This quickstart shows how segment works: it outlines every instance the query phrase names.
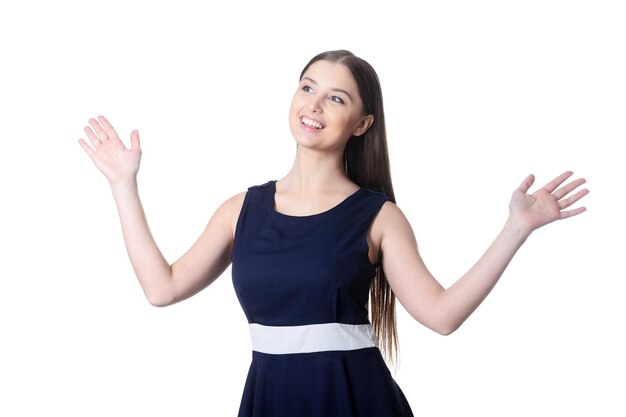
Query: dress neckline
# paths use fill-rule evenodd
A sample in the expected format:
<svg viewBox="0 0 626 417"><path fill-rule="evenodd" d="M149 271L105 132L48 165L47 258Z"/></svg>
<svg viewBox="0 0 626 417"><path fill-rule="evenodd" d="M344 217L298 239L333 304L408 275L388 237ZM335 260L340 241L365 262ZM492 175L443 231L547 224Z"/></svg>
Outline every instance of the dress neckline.
<svg viewBox="0 0 626 417"><path fill-rule="evenodd" d="M277 180L273 180L271 183L271 212L278 216L286 218L299 219L303 219L316 218L324 215L329 214L337 210L341 207L345 205L350 201L363 192L365 188L360 188L348 196L336 205L328 209L318 213L306 215L292 215L279 212L275 207L276 205L275 201L276 187Z"/></svg>

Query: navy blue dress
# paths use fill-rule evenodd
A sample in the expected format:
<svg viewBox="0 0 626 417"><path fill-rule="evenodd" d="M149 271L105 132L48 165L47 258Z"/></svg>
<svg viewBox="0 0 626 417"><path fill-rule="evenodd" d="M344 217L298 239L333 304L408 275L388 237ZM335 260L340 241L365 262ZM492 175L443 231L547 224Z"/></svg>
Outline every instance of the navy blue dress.
<svg viewBox="0 0 626 417"><path fill-rule="evenodd" d="M376 272L368 257L367 233L374 218L387 199L383 194L361 188L334 207L322 213L306 216L291 216L277 212L274 207L275 180L265 184L248 188L237 224L232 257L232 277L235 291L250 325L252 344L252 359L240 405L239 417L400 417L413 416L406 398L392 377L382 357L368 319L367 306L370 282Z"/></svg>

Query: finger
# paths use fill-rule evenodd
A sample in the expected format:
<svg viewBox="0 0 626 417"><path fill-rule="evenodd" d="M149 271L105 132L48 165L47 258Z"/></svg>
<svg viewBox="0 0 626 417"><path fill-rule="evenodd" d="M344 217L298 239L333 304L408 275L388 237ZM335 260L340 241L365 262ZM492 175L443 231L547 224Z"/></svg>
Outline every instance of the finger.
<svg viewBox="0 0 626 417"><path fill-rule="evenodd" d="M517 190L525 194L535 181L535 178L533 174L529 174L520 185Z"/></svg>
<svg viewBox="0 0 626 417"><path fill-rule="evenodd" d="M82 138L78 140L78 142L80 145L91 158L92 156L95 152Z"/></svg>
<svg viewBox="0 0 626 417"><path fill-rule="evenodd" d="M100 115L99 117L98 115L98 121L100 122L104 129L109 139L115 139L119 140L119 135L118 137L117 133L113 127L110 123L104 116Z"/></svg>
<svg viewBox="0 0 626 417"><path fill-rule="evenodd" d="M580 207L575 209L566 211L562 211L560 214L560 220L565 219L582 213L586 211L586 207Z"/></svg>
<svg viewBox="0 0 626 417"><path fill-rule="evenodd" d="M131 148L130 146L131 151L140 151L140 143L138 131L136 129L131 132Z"/></svg>
<svg viewBox="0 0 626 417"><path fill-rule="evenodd" d="M92 144L96 149L102 144L100 140L93 131L90 127L86 126L84 130L87 136Z"/></svg>
<svg viewBox="0 0 626 417"><path fill-rule="evenodd" d="M558 186L563 183L566 179L570 177L573 173L572 171L567 171L565 172L546 184L542 189L543 189L550 193L557 189Z"/></svg>
<svg viewBox="0 0 626 417"><path fill-rule="evenodd" d="M576 180L569 183L553 192L553 196L558 200L560 200L572 191L587 181L584 178L580 178Z"/></svg>
<svg viewBox="0 0 626 417"><path fill-rule="evenodd" d="M558 205L561 210L566 208L577 202L579 200L585 196L589 193L589 189L584 189L577 192L577 193L566 199L559 201Z"/></svg>
<svg viewBox="0 0 626 417"><path fill-rule="evenodd" d="M91 118L90 117L89 122L95 133L102 143L108 139L107 134L100 124L96 119Z"/></svg>

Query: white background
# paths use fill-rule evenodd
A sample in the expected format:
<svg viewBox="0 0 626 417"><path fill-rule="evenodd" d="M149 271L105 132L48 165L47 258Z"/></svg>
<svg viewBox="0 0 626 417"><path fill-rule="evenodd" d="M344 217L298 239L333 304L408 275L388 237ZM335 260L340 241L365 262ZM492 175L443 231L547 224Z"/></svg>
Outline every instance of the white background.
<svg viewBox="0 0 626 417"><path fill-rule="evenodd" d="M426 264L446 287L469 268L496 235L506 218L509 193L532 171L540 185L569 168L588 180L587 213L540 229L524 245L492 294L459 331L446 338L428 331L398 308L402 363L395 377L417 416L503 416L625 416L624 304L624 157L617 149L626 137L626 14L620 1L475 1L417 2L409 6L359 0L274 3L253 1L209 2L55 1L3 2L0 8L0 172L1 190L0 415L5 416L148 416L236 416L251 355L247 324L232 288L230 269L208 289L185 302L163 309L151 307L143 296L126 255L115 206L106 182L77 143L90 116L106 115L127 143L131 129L139 128L144 153L138 182L151 229L165 257L173 263L196 240L219 203L252 185L283 177L292 164L295 147L287 125L288 106L302 67L317 52L346 48L369 61L377 69L384 91L393 177L398 203L412 223Z"/></svg>

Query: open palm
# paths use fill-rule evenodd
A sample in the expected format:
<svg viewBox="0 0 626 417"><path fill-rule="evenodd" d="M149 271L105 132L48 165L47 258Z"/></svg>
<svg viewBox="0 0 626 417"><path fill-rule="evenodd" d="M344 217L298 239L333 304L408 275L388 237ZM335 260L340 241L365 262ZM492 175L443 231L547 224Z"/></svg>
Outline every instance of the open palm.
<svg viewBox="0 0 626 417"><path fill-rule="evenodd" d="M131 134L131 148L127 149L107 119L103 116L98 116L97 120L93 118L89 120L90 126L85 127L84 130L92 146L90 146L83 138L79 139L79 143L95 164L112 185L122 180L134 178L139 170L141 155L138 132L135 129Z"/></svg>
<svg viewBox="0 0 626 417"><path fill-rule="evenodd" d="M583 189L568 197L570 193L586 182L583 177L562 185L573 173L568 171L556 177L531 195L526 193L535 181L534 175L529 175L513 193L511 199L509 207L511 217L517 219L529 233L549 223L574 216L585 211L585 206L569 210L565 210L590 192L588 189Z"/></svg>

